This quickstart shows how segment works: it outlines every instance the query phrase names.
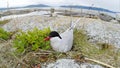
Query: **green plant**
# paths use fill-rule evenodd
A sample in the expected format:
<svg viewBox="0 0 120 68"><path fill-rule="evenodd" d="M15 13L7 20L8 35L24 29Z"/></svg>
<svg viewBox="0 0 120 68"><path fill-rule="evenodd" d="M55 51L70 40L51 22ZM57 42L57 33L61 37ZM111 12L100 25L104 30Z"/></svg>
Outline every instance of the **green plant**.
<svg viewBox="0 0 120 68"><path fill-rule="evenodd" d="M0 39L5 40L9 39L10 37L10 33L6 31L2 28L0 28Z"/></svg>
<svg viewBox="0 0 120 68"><path fill-rule="evenodd" d="M0 25L3 25L9 22L11 20L2 20L4 21L0 21Z"/></svg>
<svg viewBox="0 0 120 68"><path fill-rule="evenodd" d="M35 51L39 49L40 47L40 49L44 49L45 50L50 49L50 45L49 47L50 43L51 42L45 42L44 39L47 35L48 37L48 35L50 32L50 28L46 28L42 30L40 30L36 28L35 27L32 31L22 32L21 30L20 34L17 34L15 39L13 41L14 47L17 48L16 51L18 53L23 53L31 51Z"/></svg>

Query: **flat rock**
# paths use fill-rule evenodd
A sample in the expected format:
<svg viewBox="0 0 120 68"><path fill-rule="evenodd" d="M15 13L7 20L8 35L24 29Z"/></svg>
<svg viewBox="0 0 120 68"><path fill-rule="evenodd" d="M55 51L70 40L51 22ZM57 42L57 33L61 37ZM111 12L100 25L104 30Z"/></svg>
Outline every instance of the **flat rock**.
<svg viewBox="0 0 120 68"><path fill-rule="evenodd" d="M76 62L74 61L76 60L70 59L60 59L56 61L56 62L48 64L46 68L105 68L103 67L98 65L94 65L87 63L80 63L80 64Z"/></svg>

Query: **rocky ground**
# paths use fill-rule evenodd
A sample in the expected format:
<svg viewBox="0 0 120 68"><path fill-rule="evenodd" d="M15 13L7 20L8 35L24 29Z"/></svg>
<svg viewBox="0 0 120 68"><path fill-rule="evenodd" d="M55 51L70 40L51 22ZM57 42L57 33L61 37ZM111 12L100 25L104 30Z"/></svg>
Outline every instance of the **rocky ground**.
<svg viewBox="0 0 120 68"><path fill-rule="evenodd" d="M79 22L77 23L76 24L76 29L80 30L80 29L84 30L86 34L89 38L89 41L94 44L103 43L107 43L115 47L116 52L119 52L120 44L120 25L119 23L115 21L116 22L109 22L103 21L99 19L95 19L89 18L81 17ZM22 30L24 31L31 30L35 27L39 28L40 29L47 28L45 27L49 27L52 29L50 30L55 30L61 33L62 32L66 30L70 25L71 17L67 16L61 16L53 17L37 15L28 15L30 16L26 16L14 18L10 20L11 21L2 26L6 31L10 32L14 32L18 30ZM0 54L1 52L0 59L0 64L4 66L1 67L12 68L21 68L20 64L18 62L19 62L23 63L24 65L23 59L26 58L25 56L18 60L19 59L10 52L14 51L14 49L12 47L11 40L10 40L3 42L3 40L0 44ZM45 68L43 67L50 68L60 68L58 67L67 68L106 68L104 67L103 67L93 63L94 64L88 63L83 63L83 64L76 62L72 59L59 59L59 60L53 63L45 64L46 65L42 67ZM105 58L103 57L101 58L107 63L108 62L113 62L113 60L111 59L107 60L102 58ZM72 20L75 21L80 17L73 17ZM118 63L116 67L120 67L118 60L117 63ZM117 56L117 59L120 59L120 56ZM94 56L93 58L95 58ZM17 62L15 61L19 61ZM12 59L14 60L11 60Z"/></svg>
<svg viewBox="0 0 120 68"><path fill-rule="evenodd" d="M100 42L109 43L116 46L116 47L120 48L120 35L119 37L120 33L120 24L116 22L106 22L99 19L82 18L81 18L79 22L75 25L77 25L76 28L79 29L84 29L87 33L88 36L90 36L90 40L94 42L97 42L95 41ZM7 31L16 31L20 29L22 29L24 31L34 29L32 28L36 27L40 29L47 28L45 27L50 27L52 31L53 30L60 31L60 32L64 31L69 27L71 19L70 17L66 17L62 16L58 17L53 17L43 16L33 15L35 16L30 16L20 17L13 19L8 23L3 26L3 28ZM73 20L75 21L79 18L77 17L73 18Z"/></svg>

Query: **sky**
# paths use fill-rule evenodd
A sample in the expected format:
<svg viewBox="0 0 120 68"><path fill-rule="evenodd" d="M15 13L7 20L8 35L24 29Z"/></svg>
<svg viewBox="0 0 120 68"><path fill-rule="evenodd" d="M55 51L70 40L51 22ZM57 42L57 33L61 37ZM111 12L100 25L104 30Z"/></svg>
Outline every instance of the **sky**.
<svg viewBox="0 0 120 68"><path fill-rule="evenodd" d="M0 0L0 8L8 7L7 6L7 1L9 2L9 7L16 7L25 6L33 4L44 4L52 6L68 5L77 5L90 6L104 8L114 11L120 12L120 0L5 0Z"/></svg>

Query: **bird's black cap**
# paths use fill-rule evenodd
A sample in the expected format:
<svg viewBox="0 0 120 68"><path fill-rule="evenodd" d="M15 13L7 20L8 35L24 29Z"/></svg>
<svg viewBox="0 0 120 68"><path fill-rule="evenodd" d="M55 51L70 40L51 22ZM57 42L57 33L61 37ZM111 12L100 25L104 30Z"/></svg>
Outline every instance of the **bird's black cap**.
<svg viewBox="0 0 120 68"><path fill-rule="evenodd" d="M50 31L49 37L60 37L58 38L62 39L58 32L54 31L52 31L51 33Z"/></svg>

